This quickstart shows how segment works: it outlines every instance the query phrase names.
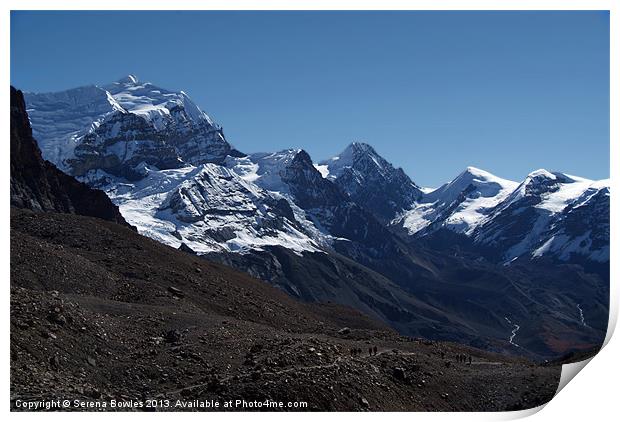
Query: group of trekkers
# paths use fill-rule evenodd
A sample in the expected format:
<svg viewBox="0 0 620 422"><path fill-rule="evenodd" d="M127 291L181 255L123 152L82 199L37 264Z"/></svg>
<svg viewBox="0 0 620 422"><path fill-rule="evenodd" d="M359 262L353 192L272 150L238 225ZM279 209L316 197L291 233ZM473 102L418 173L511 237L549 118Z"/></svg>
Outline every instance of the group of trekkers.
<svg viewBox="0 0 620 422"><path fill-rule="evenodd" d="M456 357L457 362L462 363L468 363L470 366L472 363L472 356L470 355L468 356L464 354L457 354Z"/></svg>
<svg viewBox="0 0 620 422"><path fill-rule="evenodd" d="M363 352L361 348L351 348L350 351L352 357L360 356ZM368 348L368 356L376 356L378 351L378 350L377 346L371 346L369 347Z"/></svg>
<svg viewBox="0 0 620 422"><path fill-rule="evenodd" d="M456 361L459 363L465 363L471 365L472 363L472 356L464 354L456 354ZM350 351L351 356L354 357L361 356L363 352L361 348L351 348ZM368 356L376 356L378 352L377 346L368 346ZM445 357L445 352L441 350L441 358L444 359Z"/></svg>

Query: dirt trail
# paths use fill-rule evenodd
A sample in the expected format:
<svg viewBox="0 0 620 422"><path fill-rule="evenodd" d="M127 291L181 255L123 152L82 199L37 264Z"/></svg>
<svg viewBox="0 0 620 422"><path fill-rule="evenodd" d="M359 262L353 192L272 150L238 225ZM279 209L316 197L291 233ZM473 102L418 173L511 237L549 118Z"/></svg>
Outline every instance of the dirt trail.
<svg viewBox="0 0 620 422"><path fill-rule="evenodd" d="M357 357L347 355L345 356L339 356L332 362L327 364L321 365L300 366L288 368L280 371L274 371L264 372L260 375L275 376L296 371L327 369L335 367L341 362L346 359L351 361L354 360L375 358L385 353L392 352L388 349L384 349L379 351L378 351L376 355L365 355ZM212 381L209 381L180 388L162 393L164 395L169 394L171 395L180 393L185 390L190 390L203 387L207 387ZM250 378L253 374L237 374L220 378L216 378L218 382L225 382L235 379ZM416 355L412 352L405 352L399 351L399 355Z"/></svg>
<svg viewBox="0 0 620 422"><path fill-rule="evenodd" d="M313 365L309 366L293 367L279 371L273 371L260 373L262 376L269 375L279 375L290 372L297 371L332 368L342 361L342 357L339 357L331 363L323 365ZM165 392L159 395L171 394L169 395L178 394L185 390L190 390L203 387L208 387L211 383L211 381L192 385L177 389ZM221 383L235 379L247 378L251 378L252 374L240 374L232 375L215 379Z"/></svg>
<svg viewBox="0 0 620 422"><path fill-rule="evenodd" d="M345 360L353 361L368 360L372 358L376 358L382 355L393 353L393 349L379 349L377 354L354 356L347 355L343 356L339 356L331 363L320 365L296 366L278 371L261 372L261 376L276 376L296 371L307 371L333 368ZM164 392L160 396L180 394L183 391L208 387L213 381L208 381ZM251 373L246 374L237 374L224 377L218 377L214 379L219 383L253 377ZM502 365L502 362L480 361L473 361L472 365ZM406 356L415 356L416 352L408 352L399 350L395 355Z"/></svg>

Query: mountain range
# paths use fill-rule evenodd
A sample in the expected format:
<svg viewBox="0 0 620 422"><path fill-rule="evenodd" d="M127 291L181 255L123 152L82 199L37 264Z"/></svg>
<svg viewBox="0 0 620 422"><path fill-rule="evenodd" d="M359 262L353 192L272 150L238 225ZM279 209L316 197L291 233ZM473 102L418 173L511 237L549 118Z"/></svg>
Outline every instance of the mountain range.
<svg viewBox="0 0 620 422"><path fill-rule="evenodd" d="M62 410L92 410L82 403L91 403L99 410L206 410L238 396L248 403L242 409L297 410L430 410L463 411L516 410L540 406L551 399L558 387L562 363L589 357L597 348L568 354L542 365L520 357L502 355L462 345L402 336L381 322L348 307L327 303L303 303L262 281L195 255L187 248L176 249L138 234L124 219L104 192L90 188L43 159L31 130L22 93L11 87L11 307L11 410L33 410L28 404L52 403L43 409L56 410L59 396L66 398ZM343 260L323 252L322 270ZM347 267L359 277L374 277L350 261ZM339 272L333 280L354 293L352 279L342 280ZM387 283L375 276L373 284ZM325 281L324 274L314 273L316 277ZM297 265L307 260L288 260Z"/></svg>
<svg viewBox="0 0 620 422"><path fill-rule="evenodd" d="M355 142L333 158L315 161L302 149L255 153L240 152L229 143L222 129L184 93L167 90L129 76L108 85L83 87L57 93L25 93L28 116L43 158L90 186L104 190L125 219L142 234L173 247L236 267L275 285L295 297L308 302L331 302L354 307L389 324L406 335L462 342L485 348L548 358L599 344L605 336L608 314L609 268L609 181L593 181L557 172L535 170L521 182L508 181L471 166L437 190L420 187L400 168L396 168L368 144Z"/></svg>

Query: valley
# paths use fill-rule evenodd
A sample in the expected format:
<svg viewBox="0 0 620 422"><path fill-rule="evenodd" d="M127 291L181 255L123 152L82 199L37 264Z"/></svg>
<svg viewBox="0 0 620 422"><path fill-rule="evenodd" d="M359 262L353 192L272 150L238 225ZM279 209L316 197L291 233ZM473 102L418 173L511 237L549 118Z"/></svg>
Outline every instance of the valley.
<svg viewBox="0 0 620 422"><path fill-rule="evenodd" d="M538 169L519 184L470 166L454 180L434 190L421 187L377 153L373 146L355 141L333 158L316 162L302 149L257 153L240 152L228 142L221 127L191 101L187 93L169 91L131 76L107 85L79 88L61 93L25 95L34 134L45 157L90 186L104 190L130 224L141 233L167 245L228 265L268 282L303 302L330 302L356 308L407 335L461 343L501 353L520 354L536 360L554 359L572 351L588 350L603 340L607 324L609 247L609 184ZM506 337L506 316L521 325L519 349ZM590 323L584 326L577 304L588 314Z"/></svg>

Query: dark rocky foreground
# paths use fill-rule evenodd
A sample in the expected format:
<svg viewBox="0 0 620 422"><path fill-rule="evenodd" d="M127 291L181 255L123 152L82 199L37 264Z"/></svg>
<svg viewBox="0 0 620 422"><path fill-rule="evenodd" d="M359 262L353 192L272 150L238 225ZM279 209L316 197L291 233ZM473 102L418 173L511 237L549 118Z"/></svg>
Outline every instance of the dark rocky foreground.
<svg viewBox="0 0 620 422"><path fill-rule="evenodd" d="M90 217L12 209L11 214L11 405L15 409L17 400L76 399L101 403L114 400L139 402L148 399L168 400L171 407L179 400L190 406L195 400L296 401L307 401L307 407L283 410L438 410L469 411L515 410L537 406L551 399L559 382L560 366L539 366L523 359L494 354L453 344L409 339L351 309L330 305L300 303L279 290L242 273L162 245L117 224ZM472 355L472 365L456 362L456 354ZM350 348L362 348L362 355L351 357ZM378 347L378 355L367 356L370 345ZM184 410L209 410L188 407Z"/></svg>
<svg viewBox="0 0 620 422"><path fill-rule="evenodd" d="M93 189L61 171L48 161L43 160L41 153L36 141L33 137L22 92L11 87L11 126L10 143L11 157L10 204L14 207L31 209L41 211L50 211L94 216L129 226L118 210L103 191Z"/></svg>

